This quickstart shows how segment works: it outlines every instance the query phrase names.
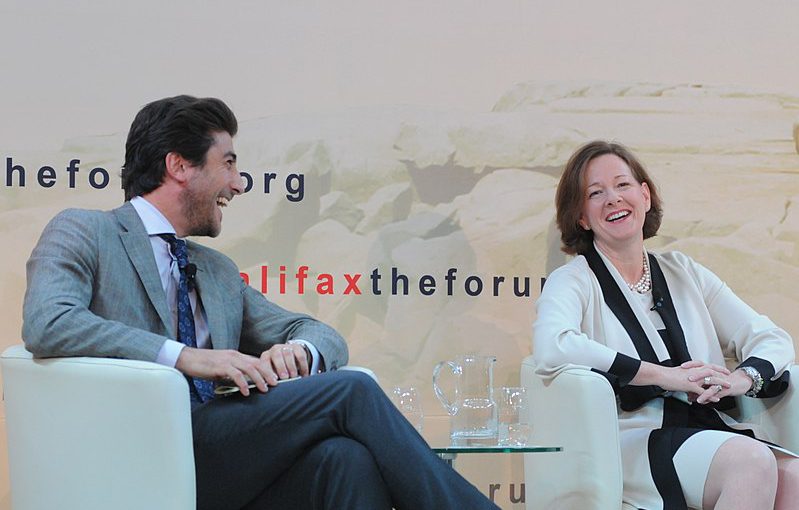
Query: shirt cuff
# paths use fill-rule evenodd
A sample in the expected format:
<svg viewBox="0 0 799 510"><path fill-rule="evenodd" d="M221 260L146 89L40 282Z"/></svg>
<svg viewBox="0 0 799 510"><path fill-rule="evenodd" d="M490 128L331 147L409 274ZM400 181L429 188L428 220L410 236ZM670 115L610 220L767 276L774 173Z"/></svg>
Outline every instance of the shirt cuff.
<svg viewBox="0 0 799 510"><path fill-rule="evenodd" d="M641 360L630 357L621 353L617 353L613 363L607 372L617 377L620 388L628 385L630 382L637 374L641 364Z"/></svg>
<svg viewBox="0 0 799 510"><path fill-rule="evenodd" d="M177 360L184 347L187 347L183 343L172 340L166 340L159 351L155 361L156 363L175 368Z"/></svg>
<svg viewBox="0 0 799 510"><path fill-rule="evenodd" d="M736 369L749 366L758 371L765 382L773 379L775 374L774 366L767 360L752 356L751 356L737 366Z"/></svg>
<svg viewBox="0 0 799 510"><path fill-rule="evenodd" d="M769 398L777 396L786 391L789 385L790 375L790 369L785 369L781 375L775 378L775 369L773 364L769 361L751 355L736 368L751 367L758 371L763 381L762 387L755 397L762 398Z"/></svg>
<svg viewBox="0 0 799 510"><path fill-rule="evenodd" d="M309 374L312 375L318 373L320 364L321 356L317 348L312 344L302 339L292 339L286 343L300 344L306 347L310 351L312 359L312 363L309 369Z"/></svg>

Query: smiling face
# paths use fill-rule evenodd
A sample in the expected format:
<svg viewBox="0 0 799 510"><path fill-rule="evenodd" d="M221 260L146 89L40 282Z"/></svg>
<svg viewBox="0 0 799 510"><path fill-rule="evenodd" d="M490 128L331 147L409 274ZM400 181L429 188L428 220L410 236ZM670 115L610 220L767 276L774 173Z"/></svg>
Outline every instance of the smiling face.
<svg viewBox="0 0 799 510"><path fill-rule="evenodd" d="M583 178L584 195L579 224L584 229L593 231L596 243L605 250L620 251L629 247L642 250L643 240L643 227L647 212L651 208L650 192L646 183L639 183L624 160L613 154L604 154L593 159L588 163Z"/></svg>
<svg viewBox="0 0 799 510"><path fill-rule="evenodd" d="M206 236L215 237L221 232L222 210L234 196L243 192L243 182L236 165L236 156L230 134L226 132L213 132L214 142L207 152L205 165L199 166L191 166L187 169L191 174L181 194L181 211L186 223L186 235Z"/></svg>

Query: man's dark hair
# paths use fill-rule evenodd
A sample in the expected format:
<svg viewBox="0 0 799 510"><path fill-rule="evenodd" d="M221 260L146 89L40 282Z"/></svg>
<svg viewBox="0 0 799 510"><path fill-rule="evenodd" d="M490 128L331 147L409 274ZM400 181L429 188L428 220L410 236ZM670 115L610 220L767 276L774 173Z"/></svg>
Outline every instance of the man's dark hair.
<svg viewBox="0 0 799 510"><path fill-rule="evenodd" d="M127 139L125 161L121 173L122 184L125 194L125 200L148 193L159 187L163 181L166 169L165 158L168 153L176 152L196 166L202 166L205 162L206 154L214 142L213 132L227 132L231 137L236 135L238 127L235 115L225 103L215 98L196 98L185 94L152 102L142 108L136 116L131 126Z"/></svg>

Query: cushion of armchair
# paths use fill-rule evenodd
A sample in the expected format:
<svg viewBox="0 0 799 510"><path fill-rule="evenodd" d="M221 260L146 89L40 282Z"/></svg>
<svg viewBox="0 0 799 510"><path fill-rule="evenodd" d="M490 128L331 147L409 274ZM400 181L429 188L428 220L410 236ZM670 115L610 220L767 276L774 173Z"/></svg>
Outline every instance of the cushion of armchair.
<svg viewBox="0 0 799 510"><path fill-rule="evenodd" d="M522 362L521 381L529 393L533 443L563 447L563 452L543 455L527 455L525 459L525 478L527 509L604 510L621 508L622 490L622 472L615 396L610 385L604 377L587 369L578 368L566 370L548 382L536 375L533 357L527 357Z"/></svg>
<svg viewBox="0 0 799 510"><path fill-rule="evenodd" d="M83 510L162 508L190 510L196 507L194 462L187 381L177 370L153 363L128 360L77 357L73 358L34 359L20 344L6 349L1 358L6 414L12 505L15 510L28 510L48 508L79 508Z"/></svg>
<svg viewBox="0 0 799 510"><path fill-rule="evenodd" d="M799 429L796 425L799 421L799 392L796 387L799 383L799 365L795 365L790 368L791 372L790 384L784 393L774 398L754 398L743 396L737 398L739 413L734 417L741 421L756 424L764 430L772 441L794 452L799 453Z"/></svg>

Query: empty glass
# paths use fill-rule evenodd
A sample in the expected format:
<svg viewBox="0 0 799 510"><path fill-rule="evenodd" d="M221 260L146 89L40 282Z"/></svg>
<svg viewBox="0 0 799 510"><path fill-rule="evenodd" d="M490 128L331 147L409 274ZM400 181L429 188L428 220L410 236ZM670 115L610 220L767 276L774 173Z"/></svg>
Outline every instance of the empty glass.
<svg viewBox="0 0 799 510"><path fill-rule="evenodd" d="M503 446L527 446L531 433L531 426L529 422L529 404L525 387L502 387L499 392L498 405L498 445Z"/></svg>
<svg viewBox="0 0 799 510"><path fill-rule="evenodd" d="M421 433L423 428L423 420L424 418L421 401L417 390L413 387L400 387L398 386L393 388L392 397L392 401L405 418Z"/></svg>

